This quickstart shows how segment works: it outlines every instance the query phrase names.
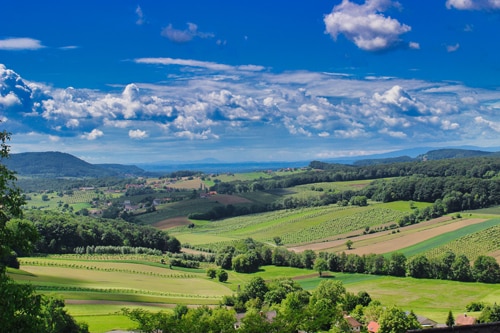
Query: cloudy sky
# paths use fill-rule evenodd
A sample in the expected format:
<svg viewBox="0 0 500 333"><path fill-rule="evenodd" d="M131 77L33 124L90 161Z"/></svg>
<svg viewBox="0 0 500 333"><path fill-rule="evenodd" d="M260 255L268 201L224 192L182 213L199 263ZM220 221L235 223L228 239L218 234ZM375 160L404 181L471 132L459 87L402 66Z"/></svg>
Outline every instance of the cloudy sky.
<svg viewBox="0 0 500 333"><path fill-rule="evenodd" d="M223 161L272 161L323 160L335 157L378 153L416 147L444 147L468 145L483 147L500 147L500 0L324 0L290 1L249 0L121 1L104 0L46 1L0 1L0 116L2 128L12 133L12 152L39 151L61 151L70 153L93 163L141 163L157 161L188 161L214 158Z"/></svg>

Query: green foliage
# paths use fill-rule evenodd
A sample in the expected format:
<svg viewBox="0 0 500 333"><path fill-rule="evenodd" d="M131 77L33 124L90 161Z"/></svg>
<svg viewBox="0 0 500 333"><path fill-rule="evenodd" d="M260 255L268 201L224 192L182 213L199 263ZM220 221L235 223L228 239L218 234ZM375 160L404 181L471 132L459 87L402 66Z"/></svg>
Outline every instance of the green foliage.
<svg viewBox="0 0 500 333"><path fill-rule="evenodd" d="M64 309L64 301L39 295L35 291L30 285L16 284L6 276L4 266L1 261L10 254L12 249L16 249L20 252L29 253L38 236L35 229L29 222L13 218L18 218L22 216L21 206L25 203L20 191L14 184L16 177L4 164L0 164L0 300L0 316L1 330L5 332L36 332L65 333L88 333L88 327L84 325L78 325L74 320ZM10 139L10 134L4 131L0 133L1 148L0 153L3 162L9 155L9 147L5 142Z"/></svg>
<svg viewBox="0 0 500 333"><path fill-rule="evenodd" d="M452 327L455 323L454 317L452 311L450 310L449 312L445 323L447 327Z"/></svg>
<svg viewBox="0 0 500 333"><path fill-rule="evenodd" d="M227 272L225 270L221 269L217 271L217 277L220 283L221 282L225 282L227 281L229 276Z"/></svg>
<svg viewBox="0 0 500 333"><path fill-rule="evenodd" d="M496 305L498 304L496 303L492 305L486 305L482 310L479 320L481 323L496 322L500 322L500 305Z"/></svg>
<svg viewBox="0 0 500 333"><path fill-rule="evenodd" d="M378 332L383 333L404 333L411 329L416 329L420 328L420 324L418 322L416 316L412 312L408 314L404 311L397 307L393 306L386 309L382 314L379 319L380 328Z"/></svg>
<svg viewBox="0 0 500 333"><path fill-rule="evenodd" d="M42 253L71 253L76 251L74 249L101 246L122 246L143 247L162 251L175 252L180 252L180 242L174 237L169 236L167 233L151 227L136 225L121 220L91 219L73 214L50 211L30 211L25 214L25 218L32 222L40 234L40 238L35 247L36 251Z"/></svg>
<svg viewBox="0 0 500 333"><path fill-rule="evenodd" d="M328 265L325 259L321 258L317 258L314 263L314 270L318 272L320 277L322 276L322 273L328 270Z"/></svg>

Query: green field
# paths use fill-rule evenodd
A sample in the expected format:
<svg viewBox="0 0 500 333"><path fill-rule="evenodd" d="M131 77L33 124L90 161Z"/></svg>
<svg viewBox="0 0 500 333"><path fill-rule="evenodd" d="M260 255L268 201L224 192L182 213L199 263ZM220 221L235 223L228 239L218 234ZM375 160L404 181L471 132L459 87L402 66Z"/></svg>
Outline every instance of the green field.
<svg viewBox="0 0 500 333"><path fill-rule="evenodd" d="M279 278L294 278L307 290L313 290L322 279L312 270L285 267L265 266L259 272L252 274L242 274L229 271L229 282L221 283L208 279L203 271L179 271L176 267L172 270L164 265L155 265L156 259L142 260L134 256L96 256L93 261L91 256L66 255L43 258L23 258L22 270L9 270L9 275L19 282L30 283L40 292L61 296L67 301L67 309L79 321L88 323L92 332L99 333L115 329L129 329L133 327L133 323L119 312L122 307L140 307L154 311L167 310L177 304L217 304L223 295L231 295L240 287L245 285L253 276L260 276L268 281ZM497 285L448 281L390 277L359 274L331 273L327 276L342 281L348 291L356 293L362 290L367 291L373 299L381 301L385 305L393 304L444 323L448 310L458 313L465 311L465 306L472 301L500 302L500 290Z"/></svg>

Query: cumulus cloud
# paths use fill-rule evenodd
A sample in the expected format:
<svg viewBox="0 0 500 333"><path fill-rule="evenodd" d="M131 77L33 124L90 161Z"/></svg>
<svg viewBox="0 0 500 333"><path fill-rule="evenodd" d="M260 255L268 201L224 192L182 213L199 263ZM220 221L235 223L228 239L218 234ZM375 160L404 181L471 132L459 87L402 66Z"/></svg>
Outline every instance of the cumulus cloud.
<svg viewBox="0 0 500 333"><path fill-rule="evenodd" d="M417 115L425 113L426 109L425 105L411 97L401 86L396 85L391 88L382 94L374 93L373 97L373 101L377 104L384 105L396 108L396 109L411 115Z"/></svg>
<svg viewBox="0 0 500 333"><path fill-rule="evenodd" d="M449 9L453 8L459 10L500 10L500 1L496 0L446 0L446 7Z"/></svg>
<svg viewBox="0 0 500 333"><path fill-rule="evenodd" d="M348 0L343 0L341 4L334 7L332 12L324 17L324 22L326 27L326 31L335 41L341 33L348 39L355 43L358 48L368 51L379 51L389 49L397 45L400 41L400 35L410 31L411 27L401 23L395 19L387 17L382 14L389 7L396 5L389 0L368 0L363 4L359 5Z"/></svg>
<svg viewBox="0 0 500 333"><path fill-rule="evenodd" d="M37 50L45 47L41 43L41 41L36 39L30 38L8 38L6 39L0 39L0 50L9 50L13 51L22 50Z"/></svg>
<svg viewBox="0 0 500 333"><path fill-rule="evenodd" d="M198 31L198 27L196 24L188 22L187 25L188 25L187 29L183 30L176 29L170 24L162 30L161 35L166 38L173 42L178 43L186 43L192 41L195 37L204 38L202 39L209 38L213 38L215 35L211 33L202 32Z"/></svg>
<svg viewBox="0 0 500 333"><path fill-rule="evenodd" d="M197 145L231 142L235 145L247 146L253 139L273 146L282 140L291 146L308 144L310 148L335 142L346 149L346 145L356 142L364 149L389 146L393 143L431 145L433 141L442 144L452 137L455 142L476 136L493 137L500 131L500 121L498 91L468 87L452 82L432 82L373 76L367 79L302 71L278 73L238 70L238 66L231 66L228 73L215 73L198 70L187 76L177 79L173 78L166 83L150 84L131 83L118 89L103 91L71 88L61 89L25 81L15 72L0 64L0 114L13 133L36 133L47 140L48 136L64 138L59 144L101 139L107 143L114 141L123 146L124 137L129 137L128 144L144 144L145 149L170 142L200 141ZM166 58L163 63L187 67L212 68L224 65L203 62L197 63L192 60Z"/></svg>
<svg viewBox="0 0 500 333"><path fill-rule="evenodd" d="M82 138L91 141L103 136L104 135L103 131L102 131L98 129L93 129L91 132L82 134L81 137Z"/></svg>
<svg viewBox="0 0 500 333"><path fill-rule="evenodd" d="M128 134L131 139L143 139L148 137L148 133L145 131L138 129L134 130L129 130Z"/></svg>

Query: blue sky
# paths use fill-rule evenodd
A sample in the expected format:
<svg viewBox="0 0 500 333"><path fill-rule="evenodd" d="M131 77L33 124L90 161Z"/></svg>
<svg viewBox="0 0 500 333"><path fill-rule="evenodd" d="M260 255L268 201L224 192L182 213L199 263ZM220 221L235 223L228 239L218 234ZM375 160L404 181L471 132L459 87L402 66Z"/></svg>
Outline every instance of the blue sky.
<svg viewBox="0 0 500 333"><path fill-rule="evenodd" d="M0 116L2 127L13 134L12 152L39 151L61 151L70 153L93 163L141 163L159 161L188 161L213 158L223 161L266 161L323 160L341 156L364 155L418 147L443 147L469 145L488 148L500 146L500 2L496 0L449 0L393 1L389 0L229 1L106 1L87 0L83 1L0 1Z"/></svg>

